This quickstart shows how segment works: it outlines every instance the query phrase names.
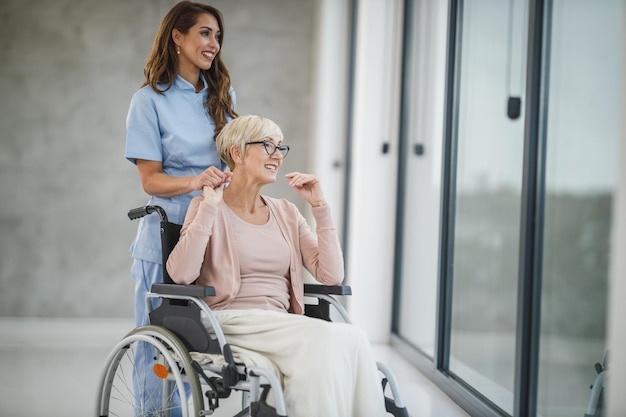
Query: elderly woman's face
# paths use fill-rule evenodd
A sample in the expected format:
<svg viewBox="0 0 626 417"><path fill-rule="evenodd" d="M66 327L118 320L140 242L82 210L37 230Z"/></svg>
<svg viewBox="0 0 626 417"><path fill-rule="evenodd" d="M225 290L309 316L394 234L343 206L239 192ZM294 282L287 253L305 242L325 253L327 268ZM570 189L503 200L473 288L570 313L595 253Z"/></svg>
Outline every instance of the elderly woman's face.
<svg viewBox="0 0 626 417"><path fill-rule="evenodd" d="M258 179L261 183L272 183L276 181L277 173L283 162L284 155L288 151L287 147L282 145L278 137L268 136L256 141L252 141L247 143L248 148L244 160L244 165L249 173Z"/></svg>

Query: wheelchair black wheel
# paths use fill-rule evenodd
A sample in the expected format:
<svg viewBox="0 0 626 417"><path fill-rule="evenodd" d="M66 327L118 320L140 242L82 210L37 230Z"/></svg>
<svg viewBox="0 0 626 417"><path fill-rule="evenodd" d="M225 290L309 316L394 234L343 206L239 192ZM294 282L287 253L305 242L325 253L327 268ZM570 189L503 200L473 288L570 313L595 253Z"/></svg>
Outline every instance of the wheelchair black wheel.
<svg viewBox="0 0 626 417"><path fill-rule="evenodd" d="M203 399L198 376L191 363L191 359L186 348L174 334L165 328L157 326L144 326L135 329L126 335L114 348L107 359L100 383L97 400L97 416L102 417L150 417L154 416L165 417L199 417L203 408Z"/></svg>

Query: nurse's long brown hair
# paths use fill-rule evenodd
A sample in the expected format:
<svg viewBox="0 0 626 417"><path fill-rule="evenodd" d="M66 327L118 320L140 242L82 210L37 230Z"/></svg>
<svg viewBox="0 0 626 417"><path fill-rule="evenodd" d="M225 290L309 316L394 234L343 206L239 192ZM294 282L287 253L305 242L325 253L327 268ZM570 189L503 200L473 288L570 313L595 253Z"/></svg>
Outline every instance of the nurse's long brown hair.
<svg viewBox="0 0 626 417"><path fill-rule="evenodd" d="M171 88L177 73L178 58L176 51L176 46L172 38L172 33L174 29L186 35L190 28L197 23L198 16L204 13L208 13L214 16L218 23L221 34L219 39L220 51L215 57L210 69L201 71L207 81L209 88L207 103L208 111L215 123L214 140L227 122L227 114L233 118L238 116L234 110L232 98L229 92L231 86L230 73L221 58L221 48L224 36L224 26L222 14L218 9L208 5L186 1L181 1L172 8L163 19L156 35L151 52L144 68L146 79L143 86L150 85L154 91L161 94ZM159 89L159 85L166 85L165 89Z"/></svg>

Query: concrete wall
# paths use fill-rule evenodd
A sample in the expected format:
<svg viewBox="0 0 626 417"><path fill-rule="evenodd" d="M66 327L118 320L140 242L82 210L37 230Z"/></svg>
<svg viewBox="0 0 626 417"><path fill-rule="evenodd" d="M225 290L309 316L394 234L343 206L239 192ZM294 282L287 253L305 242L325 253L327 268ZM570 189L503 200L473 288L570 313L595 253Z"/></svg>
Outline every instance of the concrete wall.
<svg viewBox="0 0 626 417"><path fill-rule="evenodd" d="M0 89L2 93L0 126L0 316L63 317L132 317L133 287L128 271L132 262L127 250L137 226L126 218L127 209L145 204L147 198L140 186L136 168L124 159L125 119L130 97L143 81L143 66L160 20L176 1L71 0L3 0L0 4ZM213 4L224 13L226 24L225 43L222 50L238 95L239 114L255 113L270 117L281 125L292 151L286 160L284 170L309 170L311 118L312 65L315 48L314 27L318 12L318 0L213 0ZM283 181L267 191L274 195L294 196Z"/></svg>

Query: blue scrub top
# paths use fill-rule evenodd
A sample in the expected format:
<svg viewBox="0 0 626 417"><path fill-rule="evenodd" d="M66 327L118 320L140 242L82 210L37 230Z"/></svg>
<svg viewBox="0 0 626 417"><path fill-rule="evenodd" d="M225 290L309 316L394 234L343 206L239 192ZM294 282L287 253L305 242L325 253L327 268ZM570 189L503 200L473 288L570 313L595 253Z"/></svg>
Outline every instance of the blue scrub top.
<svg viewBox="0 0 626 417"><path fill-rule="evenodd" d="M162 162L164 174L177 177L197 175L210 166L215 166L221 169L226 168L218 156L214 139L215 124L206 107L208 90L207 84L203 77L204 88L197 94L193 86L178 74L171 88L162 94L156 93L150 86L146 86L137 91L132 98L126 121L127 132L125 157L136 165L136 159L142 159ZM161 264L160 217L155 213L140 219L137 234L130 248L133 257ZM196 191L191 193L174 197L151 197L147 204L164 207L170 222L182 224L191 199L201 191ZM235 91L231 86L230 92L235 104ZM165 85L158 88L164 89Z"/></svg>

